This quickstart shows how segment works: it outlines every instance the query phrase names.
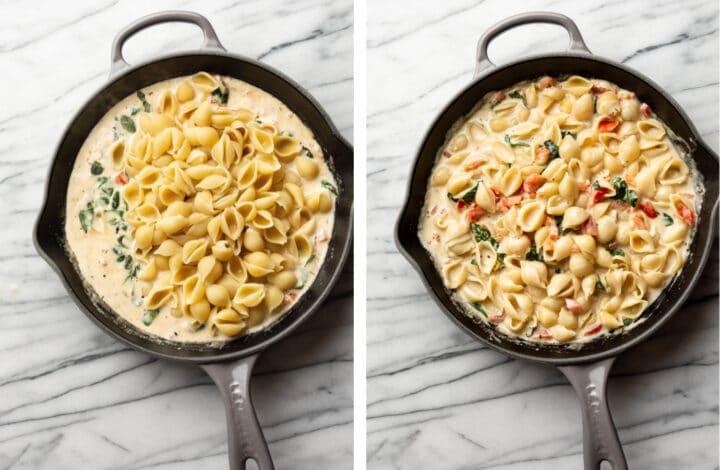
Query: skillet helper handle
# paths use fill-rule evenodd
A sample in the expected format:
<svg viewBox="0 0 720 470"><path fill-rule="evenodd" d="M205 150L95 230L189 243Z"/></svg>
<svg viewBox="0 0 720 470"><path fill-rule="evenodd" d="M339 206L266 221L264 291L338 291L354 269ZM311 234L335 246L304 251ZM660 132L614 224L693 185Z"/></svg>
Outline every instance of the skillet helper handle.
<svg viewBox="0 0 720 470"><path fill-rule="evenodd" d="M131 66L125 60L122 54L122 49L126 41L135 34L142 30L157 24L175 22L181 22L194 24L202 30L204 36L203 43L203 48L225 50L220 42L214 29L206 17L193 12L174 10L155 13L142 17L129 25L119 32L113 41L111 51L111 66L110 77L114 76Z"/></svg>
<svg viewBox="0 0 720 470"><path fill-rule="evenodd" d="M607 398L606 389L608 374L615 359L614 357L593 363L573 366L559 367L560 371L564 374L572 385L580 399L583 425L583 442L584 464L585 470L598 470L603 461L608 461L612 466L612 470L627 470L627 464L610 411Z"/></svg>
<svg viewBox="0 0 720 470"><path fill-rule="evenodd" d="M251 401L250 388L250 382L252 371L257 355L254 355L226 363L206 364L202 366L218 387L225 406L228 436L228 453L230 470L246 470L249 459L253 460L259 470L273 470L274 468L268 447Z"/></svg>
<svg viewBox="0 0 720 470"><path fill-rule="evenodd" d="M480 37L477 48L477 59L474 77L477 77L484 71L496 65L488 58L488 47L490 43L495 37L508 30L521 25L535 23L546 23L558 25L562 27L568 32L570 40L568 50L586 53L591 53L587 47L577 26L571 18L561 14L549 12L529 12L512 16L495 24L491 27Z"/></svg>

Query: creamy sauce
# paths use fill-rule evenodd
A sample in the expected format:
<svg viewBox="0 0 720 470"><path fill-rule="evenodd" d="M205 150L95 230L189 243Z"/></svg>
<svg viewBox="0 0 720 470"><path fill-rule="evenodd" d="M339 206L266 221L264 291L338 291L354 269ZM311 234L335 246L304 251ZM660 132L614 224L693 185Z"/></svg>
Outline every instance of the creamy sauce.
<svg viewBox="0 0 720 470"><path fill-rule="evenodd" d="M184 342L221 341L231 339L208 325L200 328L189 316L176 317L172 315L170 305L164 305L150 325L146 325L143 320L147 312L142 303L142 297L151 284L134 278L128 279L128 272L112 250L117 244L117 226L110 223L118 215L104 213L96 208L91 227L86 234L78 215L91 201L98 207L101 194L98 177L110 178L104 187L116 189L119 185L112 179L118 172L114 167L108 150L117 139L128 138L132 135L121 124L118 118L142 109L142 103L134 93L116 104L96 125L81 148L71 173L66 202L66 229L67 248L91 292L116 313L142 331L173 341ZM289 108L273 96L258 88L236 79L222 77L222 82L229 91L228 108L243 108L253 111L262 123L274 125L278 131L289 132L311 152L319 167L319 175L311 180L303 180L302 187L305 194L325 190L320 181L329 182L338 188L321 149L312 132ZM251 333L266 328L280 318L310 286L323 262L333 227L334 208L328 213L315 212L316 226L314 256L305 266L299 265L296 272L302 282L276 311L262 318L248 318L248 327L243 333ZM155 106L155 98L167 89L174 89L189 77L181 77L151 85L143 89L146 99ZM91 170L93 162L99 162L104 170L100 175L93 174ZM282 164L286 171L294 171L294 164Z"/></svg>
<svg viewBox="0 0 720 470"><path fill-rule="evenodd" d="M457 303L472 318L495 325L501 333L526 340L542 342L585 342L611 330L632 328L639 314L625 320L619 316L620 326L601 321L603 305L612 296L623 298L627 293L609 294L606 278L610 270L621 269L632 271L657 252L641 250L636 253L623 235L599 240L596 232L591 252L585 253L575 244L572 252L585 255L593 270L585 274L572 273L576 279L573 291L557 297L571 299L569 304L558 303L559 317L571 306L580 310L568 323L574 325L575 335L563 328L562 335L551 335L546 331L558 323L558 313L545 310L551 277L571 271L566 257L556 261L545 253L545 268L534 266L546 279L534 281L534 271L523 271L547 245L537 246L538 232L555 223L551 220L529 230L519 229L521 208L538 200L543 206L542 218L563 220L563 210L550 215L549 197L557 195L562 177L554 180L550 163L537 161L545 141L553 140L567 166L582 165L596 157L590 154L599 146L590 133L611 116L591 107L592 115L576 121L572 115L583 92L573 96L568 82L550 87L557 98L542 100L542 90L530 82L523 82L497 94L491 93L468 115L453 126L439 151L427 191L418 234ZM613 168L613 160L623 157L616 149L598 149L610 165L607 169L600 159L584 177L573 175L574 183L583 187L568 206L593 213L593 198L598 191L591 183L599 179L609 191L607 199L614 195L612 177L630 178L627 186L639 195L639 203L650 202L658 214L654 217L644 215L639 208L617 202L599 215L611 214L618 230L640 230L631 224L639 216L657 250L669 248L680 264L659 278L637 276L644 292L641 298L648 306L657 298L686 260L693 230L684 221L673 201L679 195L694 215L700 210L702 191L692 160L677 146L672 131L660 122L667 135L659 141L667 147L667 151L653 153L651 142L629 127L620 127L621 140L633 134L646 149L639 152L647 166L660 165L660 159L680 159L689 169L686 178L673 184L662 184L659 177L653 178L651 191L631 179L637 175L637 164L625 162ZM614 117L629 124L656 118L633 94L602 80L592 80L595 98L610 91L620 97ZM483 269L483 257L475 244L489 236L495 245L490 268ZM610 246L625 253L622 257L613 255L612 266L599 266L596 261L602 246ZM511 291L531 301L524 312L508 312L519 305L508 306L506 298ZM532 174L544 175L534 193L526 194L525 183ZM559 237L577 237L591 232L592 228L577 225ZM519 168L521 185L516 189L508 175L512 167ZM558 121L565 134L556 136L552 120ZM576 140L582 140L581 150L571 157ZM481 194L484 190L495 200L486 202ZM555 184L554 190L540 189L544 183ZM473 226L488 229L484 233L474 232ZM670 230L683 231L671 240ZM575 140L563 143L570 131ZM573 304L576 298L582 300L582 308ZM473 183L480 186L476 193L471 193ZM597 275L597 282L583 280ZM467 201L460 200L464 194L471 194ZM608 202L604 196L597 203Z"/></svg>

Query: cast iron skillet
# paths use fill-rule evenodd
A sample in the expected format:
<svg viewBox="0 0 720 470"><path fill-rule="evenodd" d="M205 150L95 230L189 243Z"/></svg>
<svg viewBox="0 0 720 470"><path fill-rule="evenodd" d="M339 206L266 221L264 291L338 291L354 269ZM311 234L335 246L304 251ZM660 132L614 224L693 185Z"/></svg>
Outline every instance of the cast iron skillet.
<svg viewBox="0 0 720 470"><path fill-rule="evenodd" d="M718 157L701 139L696 129L676 102L647 77L618 63L591 55L572 19L559 14L539 12L516 15L498 23L483 34L478 43L475 79L440 112L422 141L410 177L407 196L396 226L395 237L399 250L419 273L426 287L443 312L459 326L476 339L498 351L513 357L557 366L570 381L580 398L582 407L584 460L586 469L597 469L603 461L609 461L615 470L627 469L627 464L609 410L606 394L606 383L609 370L616 356L647 338L660 328L683 303L700 276L709 253L717 220L718 194ZM692 254L679 274L643 315L644 321L626 333L604 337L575 350L566 346L539 346L498 334L488 325L472 321L453 301L431 259L418 238L418 227L427 187L437 150L441 147L452 124L469 113L486 93L506 88L520 81L546 75L556 76L565 74L575 74L608 80L636 93L640 100L648 103L656 114L693 148L692 157L697 165L698 173L704 177L705 193L691 250ZM570 36L569 52L530 57L497 67L487 58L488 43L500 33L519 25L538 22L556 24L565 28Z"/></svg>
<svg viewBox="0 0 720 470"><path fill-rule="evenodd" d="M248 460L254 460L261 470L272 469L273 464L251 402L249 382L253 365L259 353L286 336L320 306L339 276L351 244L353 187L353 149L338 132L318 103L302 88L284 75L259 62L226 52L207 19L193 12L168 11L146 16L129 25L116 36L112 46L112 65L109 80L77 113L63 135L50 168L44 203L34 229L34 242L39 253L59 275L70 295L84 313L108 333L135 349L160 358L198 364L209 374L219 388L225 403L229 444L229 460L231 469L244 469ZM246 81L272 94L292 109L314 133L325 154L331 157L331 168L339 184L334 228L325 260L312 286L280 320L265 330L238 338L220 346L208 343L194 344L171 343L147 335L117 315L106 305L94 304L65 249L65 206L68 183L75 159L84 141L94 126L111 107L125 97L146 86L175 77L192 74L201 70L233 77ZM122 46L127 39L142 29L164 22L184 22L196 24L204 33L203 50L166 56L132 67L122 57Z"/></svg>

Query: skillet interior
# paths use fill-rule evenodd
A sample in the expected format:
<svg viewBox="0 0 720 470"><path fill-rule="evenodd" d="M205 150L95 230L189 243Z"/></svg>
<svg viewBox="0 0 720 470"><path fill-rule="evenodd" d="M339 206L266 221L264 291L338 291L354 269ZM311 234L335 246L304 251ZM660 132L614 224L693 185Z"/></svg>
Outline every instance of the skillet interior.
<svg viewBox="0 0 720 470"><path fill-rule="evenodd" d="M136 67L110 81L83 106L70 123L61 140L49 172L45 201L34 230L34 241L39 252L59 274L65 286L79 307L93 320L114 336L149 354L164 358L201 363L222 361L255 353L283 337L315 310L326 296L339 275L350 245L352 220L353 182L353 152L348 143L340 136L318 104L297 85L281 74L251 60L227 54L210 52L174 55ZM159 340L144 333L116 314L104 304L94 304L73 264L66 253L64 228L66 195L70 175L76 157L84 141L96 124L114 104L143 87L168 79L194 73L200 70L230 76L250 83L272 94L294 111L314 133L325 154L331 157L329 165L335 176L339 187L333 233L324 262L313 284L293 307L269 328L219 345L211 343L175 343Z"/></svg>
<svg viewBox="0 0 720 470"><path fill-rule="evenodd" d="M410 178L406 201L397 224L395 235L400 250L420 274L424 283L442 310L461 327L476 338L502 352L515 357L560 365L587 362L615 355L641 341L660 327L684 302L701 273L710 249L717 220L718 182L718 158L701 140L696 130L674 100L647 78L619 64L583 54L564 53L540 56L516 62L494 69L471 84L458 94L437 117L421 144ZM479 100L488 92L503 89L521 81L545 75L557 76L571 74L608 80L636 93L639 99L648 103L652 109L679 137L696 146L692 156L703 179L705 193L697 224L697 230L690 249L691 255L682 270L656 300L643 314L643 322L625 333L605 336L581 346L557 345L541 345L512 339L496 332L490 325L473 321L454 303L431 259L418 238L418 225L429 179L437 151L444 142L447 132L456 121L469 113Z"/></svg>

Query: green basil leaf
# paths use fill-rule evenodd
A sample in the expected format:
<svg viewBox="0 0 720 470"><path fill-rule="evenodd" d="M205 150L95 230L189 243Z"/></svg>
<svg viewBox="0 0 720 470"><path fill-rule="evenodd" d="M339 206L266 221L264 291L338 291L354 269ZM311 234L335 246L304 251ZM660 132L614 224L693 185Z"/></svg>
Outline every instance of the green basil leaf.
<svg viewBox="0 0 720 470"><path fill-rule="evenodd" d="M498 242L493 238L491 233L485 226L473 223L471 226L471 230L473 234L476 242L488 241L496 250L499 246Z"/></svg>
<svg viewBox="0 0 720 470"><path fill-rule="evenodd" d="M577 133L565 130L562 130L561 133L561 137L563 138L568 135L574 138L575 139L577 139Z"/></svg>
<svg viewBox="0 0 720 470"><path fill-rule="evenodd" d="M526 254L525 259L529 261L537 261L544 262L544 258L541 253L540 254L536 246L532 246Z"/></svg>

